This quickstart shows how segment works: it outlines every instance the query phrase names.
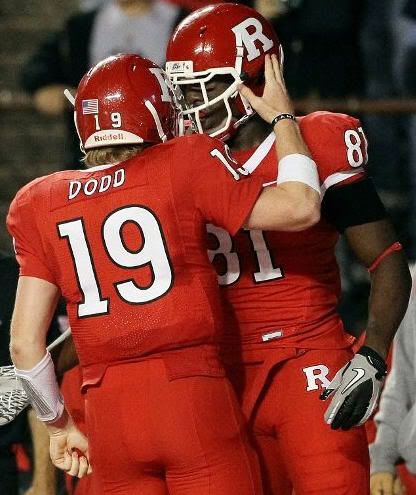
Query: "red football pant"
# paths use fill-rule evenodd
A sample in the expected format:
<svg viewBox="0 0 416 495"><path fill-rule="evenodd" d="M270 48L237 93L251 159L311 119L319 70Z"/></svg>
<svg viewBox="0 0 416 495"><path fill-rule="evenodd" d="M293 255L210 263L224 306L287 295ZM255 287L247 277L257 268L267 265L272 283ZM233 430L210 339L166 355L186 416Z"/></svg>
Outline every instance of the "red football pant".
<svg viewBox="0 0 416 495"><path fill-rule="evenodd" d="M91 462L94 473L99 478L103 494L136 495L262 495L260 474L255 451L249 446L244 420L231 385L225 377L199 376L168 380L163 359L151 359L144 361L114 366L108 368L101 385L88 388L86 396L87 431L90 442Z"/></svg>
<svg viewBox="0 0 416 495"><path fill-rule="evenodd" d="M244 412L250 417L250 426L260 459L264 483L264 495L291 495L294 488L296 495L369 495L369 468L368 449L364 428L354 428L348 431L333 431L324 421L324 413L330 402L318 400L323 387L352 356L350 350L317 350L301 351L294 349L263 350L246 353L244 366L231 366L229 374L242 400Z"/></svg>

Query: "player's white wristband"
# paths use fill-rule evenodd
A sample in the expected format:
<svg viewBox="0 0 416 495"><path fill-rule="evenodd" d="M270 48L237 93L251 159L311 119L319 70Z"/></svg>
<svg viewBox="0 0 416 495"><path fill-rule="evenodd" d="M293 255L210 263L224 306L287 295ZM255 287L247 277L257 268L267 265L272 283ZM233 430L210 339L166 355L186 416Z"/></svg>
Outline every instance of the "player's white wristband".
<svg viewBox="0 0 416 495"><path fill-rule="evenodd" d="M49 350L46 354L31 370L20 370L15 368L16 375L20 381L31 405L35 411L37 416L41 421L48 422L53 422L57 420L62 416L64 409L63 397L60 392L56 377L54 365Z"/></svg>
<svg viewBox="0 0 416 495"><path fill-rule="evenodd" d="M279 161L278 170L277 184L296 181L297 182L301 182L316 190L320 195L321 193L319 177L315 162L310 158L302 154L296 153L287 155Z"/></svg>

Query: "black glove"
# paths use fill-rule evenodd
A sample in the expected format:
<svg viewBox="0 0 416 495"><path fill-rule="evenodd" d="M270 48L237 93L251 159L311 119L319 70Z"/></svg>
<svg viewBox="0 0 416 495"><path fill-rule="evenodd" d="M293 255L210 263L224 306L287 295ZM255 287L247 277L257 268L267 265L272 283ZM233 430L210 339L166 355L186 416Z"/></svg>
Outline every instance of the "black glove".
<svg viewBox="0 0 416 495"><path fill-rule="evenodd" d="M363 425L370 417L377 405L387 370L386 363L377 352L364 345L349 362L337 372L334 378L320 397L321 401L332 397L331 402L324 415L326 423L331 425L332 430L340 428L347 430L354 426Z"/></svg>

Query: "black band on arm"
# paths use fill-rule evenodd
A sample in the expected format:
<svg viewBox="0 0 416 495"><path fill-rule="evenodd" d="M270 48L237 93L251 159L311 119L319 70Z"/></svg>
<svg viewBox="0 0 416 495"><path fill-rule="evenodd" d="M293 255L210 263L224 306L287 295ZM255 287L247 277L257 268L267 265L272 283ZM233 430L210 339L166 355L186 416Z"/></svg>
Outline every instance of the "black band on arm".
<svg viewBox="0 0 416 495"><path fill-rule="evenodd" d="M387 217L386 210L379 197L372 180L366 177L361 180L356 181L345 185L333 186L326 191L322 204L322 216L330 223L336 227L339 232L344 232L345 229L349 227L377 221L381 220Z"/></svg>
<svg viewBox="0 0 416 495"><path fill-rule="evenodd" d="M363 346L356 352L370 359L370 363L379 371L380 378L385 376L387 372L387 366L383 358L373 349L367 346Z"/></svg>
<svg viewBox="0 0 416 495"><path fill-rule="evenodd" d="M288 119L296 121L296 117L292 114L286 113L281 113L274 117L271 123L272 129L279 121L283 120Z"/></svg>

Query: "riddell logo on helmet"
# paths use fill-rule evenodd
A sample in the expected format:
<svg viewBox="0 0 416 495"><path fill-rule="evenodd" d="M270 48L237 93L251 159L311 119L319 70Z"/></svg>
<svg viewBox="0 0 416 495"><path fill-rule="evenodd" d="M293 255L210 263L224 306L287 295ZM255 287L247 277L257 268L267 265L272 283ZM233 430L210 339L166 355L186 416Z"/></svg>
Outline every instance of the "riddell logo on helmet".
<svg viewBox="0 0 416 495"><path fill-rule="evenodd" d="M262 54L256 45L256 41L260 42L264 53L271 49L274 45L273 40L269 39L264 33L262 24L258 19L251 17L246 19L236 26L232 28L236 38L236 43L237 47L243 45L247 51L247 60L251 61L260 56Z"/></svg>
<svg viewBox="0 0 416 495"><path fill-rule="evenodd" d="M119 144L136 144L143 143L143 139L139 136L135 134L125 130L113 131L109 129L98 131L90 135L84 144L86 150L103 146L114 143Z"/></svg>
<svg viewBox="0 0 416 495"><path fill-rule="evenodd" d="M112 141L116 141L123 140L123 133L111 133L107 134L95 135L94 138L95 142Z"/></svg>

